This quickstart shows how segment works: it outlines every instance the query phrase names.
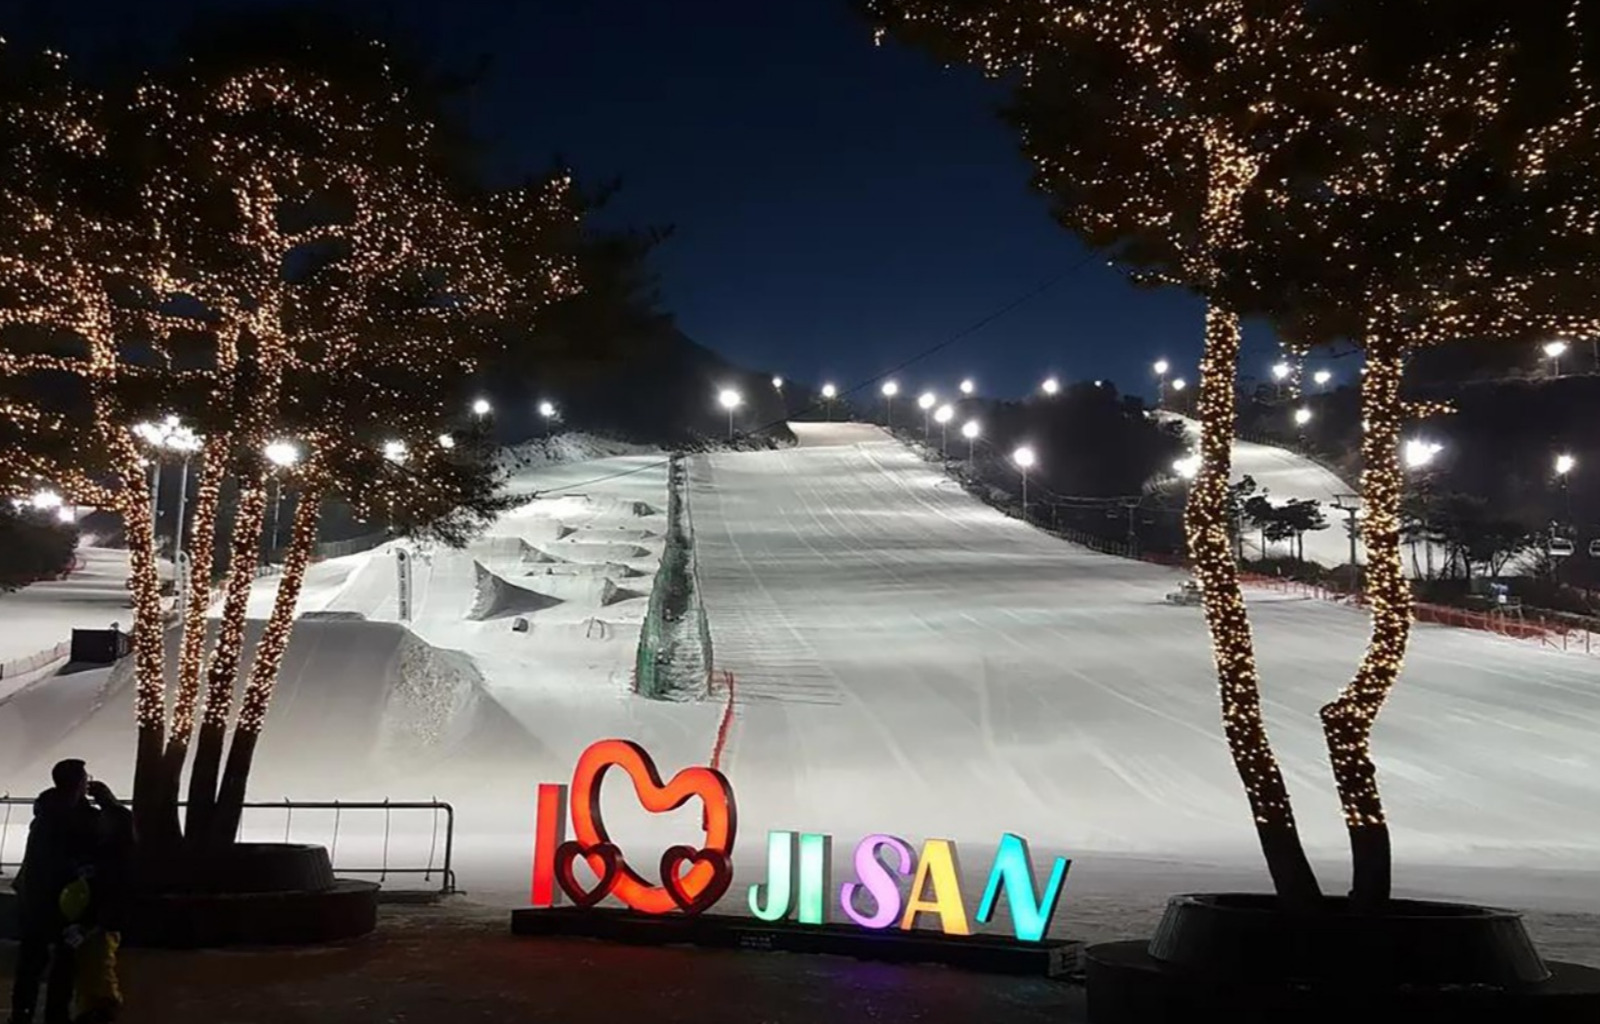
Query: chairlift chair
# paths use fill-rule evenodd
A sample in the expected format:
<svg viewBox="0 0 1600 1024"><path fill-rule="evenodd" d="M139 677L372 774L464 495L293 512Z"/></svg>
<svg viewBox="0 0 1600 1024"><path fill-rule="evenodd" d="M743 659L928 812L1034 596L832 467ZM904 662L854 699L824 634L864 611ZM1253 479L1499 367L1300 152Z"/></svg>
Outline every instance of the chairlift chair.
<svg viewBox="0 0 1600 1024"><path fill-rule="evenodd" d="M1549 544L1549 556L1554 557L1568 557L1573 555L1576 547L1570 538L1562 537L1552 537ZM1595 543L1592 542L1590 548L1591 555L1595 553Z"/></svg>
<svg viewBox="0 0 1600 1024"><path fill-rule="evenodd" d="M1600 537L1590 541L1588 548L1588 555L1592 558L1600 558Z"/></svg>

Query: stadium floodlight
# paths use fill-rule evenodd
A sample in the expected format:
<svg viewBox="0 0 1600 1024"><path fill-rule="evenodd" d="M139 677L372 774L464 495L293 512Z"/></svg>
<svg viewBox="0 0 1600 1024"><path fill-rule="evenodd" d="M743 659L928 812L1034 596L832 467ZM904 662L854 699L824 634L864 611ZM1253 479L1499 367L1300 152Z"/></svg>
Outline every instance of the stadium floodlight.
<svg viewBox="0 0 1600 1024"><path fill-rule="evenodd" d="M471 408L473 415L481 418L490 414L492 410L492 404L485 398L480 397L473 401Z"/></svg>
<svg viewBox="0 0 1600 1024"><path fill-rule="evenodd" d="M963 436L970 440L976 440L981 434L981 424L976 420L969 420L962 426L961 431Z"/></svg>
<svg viewBox="0 0 1600 1024"><path fill-rule="evenodd" d="M552 419L557 416L557 410L554 404L547 400L540 402L537 408L539 415L547 420Z"/></svg>
<svg viewBox="0 0 1600 1024"><path fill-rule="evenodd" d="M1555 461L1555 471L1558 476L1565 477L1573 471L1577 464L1576 459L1572 454L1563 453L1556 456Z"/></svg>
<svg viewBox="0 0 1600 1024"><path fill-rule="evenodd" d="M962 395L967 396L971 396L975 391L975 383L972 379L968 378L962 380L959 385L959 390Z"/></svg>
<svg viewBox="0 0 1600 1024"><path fill-rule="evenodd" d="M881 388L881 393L887 398L893 398L899 393L899 386L897 382L890 380L884 383Z"/></svg>
<svg viewBox="0 0 1600 1024"><path fill-rule="evenodd" d="M880 389L885 401L885 423L887 428L892 431L893 427L892 417L893 413L893 400L899 392L899 386L897 382L891 379L884 382Z"/></svg>
<svg viewBox="0 0 1600 1024"><path fill-rule="evenodd" d="M823 398L830 401L837 397L837 387L832 383L825 383L821 389L821 394Z"/></svg>
<svg viewBox="0 0 1600 1024"><path fill-rule="evenodd" d="M934 421L941 424L946 424L950 422L954 415L954 407L948 404L945 404L937 409L934 414Z"/></svg>
<svg viewBox="0 0 1600 1024"><path fill-rule="evenodd" d="M784 378L780 376L774 376L772 379L772 385L774 389L781 391L784 385Z"/></svg>
<svg viewBox="0 0 1600 1024"><path fill-rule="evenodd" d="M1299 426L1306 426L1313 418L1313 414L1311 409L1305 407L1301 407L1294 412L1294 422Z"/></svg>
<svg viewBox="0 0 1600 1024"><path fill-rule="evenodd" d="M294 443L284 440L278 440L267 443L264 448L264 453L269 462L274 466L280 468L288 468L297 464L300 459L300 453L298 448Z"/></svg>
<svg viewBox="0 0 1600 1024"><path fill-rule="evenodd" d="M1170 369L1170 365L1169 361L1163 358L1156 361L1153 365L1153 370L1158 377L1165 377Z"/></svg>
<svg viewBox="0 0 1600 1024"><path fill-rule="evenodd" d="M1176 392L1181 392L1187 388L1187 381L1182 378L1176 378L1171 385L1172 389Z"/></svg>
<svg viewBox="0 0 1600 1024"><path fill-rule="evenodd" d="M1059 380L1053 376L1044 380L1041 385L1041 389L1046 395L1053 396L1059 393L1061 386Z"/></svg>
<svg viewBox="0 0 1600 1024"><path fill-rule="evenodd" d="M937 397L932 391L923 393L918 399L918 407L928 411L933 408L937 402Z"/></svg>
<svg viewBox="0 0 1600 1024"><path fill-rule="evenodd" d="M1327 369L1319 369L1313 375L1313 381L1319 387L1324 388L1331 382L1333 375L1331 371Z"/></svg>

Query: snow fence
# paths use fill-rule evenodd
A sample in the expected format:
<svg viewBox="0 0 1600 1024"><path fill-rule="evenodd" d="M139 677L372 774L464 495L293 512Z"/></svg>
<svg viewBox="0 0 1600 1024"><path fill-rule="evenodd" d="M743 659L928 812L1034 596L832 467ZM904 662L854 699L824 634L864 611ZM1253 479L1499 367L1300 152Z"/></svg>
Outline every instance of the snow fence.
<svg viewBox="0 0 1600 1024"><path fill-rule="evenodd" d="M649 699L696 699L708 692L714 662L709 629L701 597L694 548L692 519L688 504L689 487L683 455L673 455L669 468L667 527L662 556L641 630L636 659L635 690Z"/></svg>

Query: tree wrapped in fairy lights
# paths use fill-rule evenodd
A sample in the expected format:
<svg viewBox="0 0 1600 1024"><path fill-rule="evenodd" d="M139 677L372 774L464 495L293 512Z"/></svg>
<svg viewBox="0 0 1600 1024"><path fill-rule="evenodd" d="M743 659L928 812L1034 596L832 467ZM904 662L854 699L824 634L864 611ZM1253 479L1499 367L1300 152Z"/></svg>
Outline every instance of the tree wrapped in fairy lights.
<svg viewBox="0 0 1600 1024"><path fill-rule="evenodd" d="M1400 396L1405 359L1416 348L1468 339L1525 340L1596 331L1596 104L1590 54L1598 25L1586 2L1477 11L1470 20L1442 2L1379 6L1096 0L873 0L866 5L893 34L1016 83L1009 116L1062 223L1147 280L1185 285L1209 300L1201 395L1202 467L1187 510L1191 551L1203 589L1222 683L1225 723L1280 895L1299 898L1316 892L1264 732L1244 607L1221 541L1240 312L1272 315L1297 353L1312 344L1351 340L1367 353L1362 385L1364 536L1368 551L1372 638L1353 682L1322 709L1323 728L1352 846L1355 900L1368 907L1389 898L1389 832L1369 747L1372 727L1400 672L1409 634L1410 596L1400 555L1401 430L1406 421L1446 410Z"/></svg>
<svg viewBox="0 0 1600 1024"><path fill-rule="evenodd" d="M1325 49L1340 52L1351 87L1318 114L1316 140L1301 155L1318 172L1270 184L1266 199L1276 213L1260 222L1264 250L1278 257L1260 269L1279 322L1298 342L1354 342L1366 355L1361 385L1363 537L1368 557L1366 595L1371 613L1370 642L1353 680L1320 713L1352 850L1353 898L1374 906L1390 896L1391 864L1389 829L1369 745L1374 724L1400 674L1410 634L1411 596L1402 558L1403 430L1412 421L1449 411L1441 404L1404 401L1401 382L1409 355L1422 348L1475 339L1525 345L1554 336L1593 334L1600 326L1600 298L1593 283L1600 272L1600 180L1595 139L1596 99L1588 56L1596 17L1582 2L1560 7L1526 5L1464 19L1440 2L1379 11L1359 4L1330 11L1318 28Z"/></svg>
<svg viewBox="0 0 1600 1024"><path fill-rule="evenodd" d="M1265 300L1257 269L1264 260L1250 222L1264 214L1263 184L1291 174L1301 136L1312 126L1297 99L1318 96L1337 80L1331 62L1316 54L1298 6L1230 0L1015 0L864 0L883 32L1014 83L1007 115L1034 167L1034 184L1051 198L1056 220L1147 283L1183 286L1206 298L1205 341L1196 411L1201 424L1200 463L1185 512L1189 549L1212 640L1225 730L1276 889L1284 898L1306 903L1320 893L1297 830L1290 796L1265 728L1252 635L1233 557L1230 477L1241 316L1261 311Z"/></svg>
<svg viewBox="0 0 1600 1024"><path fill-rule="evenodd" d="M7 275L0 297L0 489L13 493L50 485L75 502L119 511L132 555L138 728L134 804L146 844L160 851L184 840L196 851L231 843L325 501L339 498L363 517L459 543L501 506L487 440L469 421L467 384L480 364L574 287L578 204L564 172L509 190L485 192L462 181L424 102L395 79L383 48L358 45L320 66L308 57L198 60L143 81L130 97L110 100L76 86L61 61L0 51L0 153L13 170L0 185L0 258ZM152 416L176 414L202 438L185 604L167 611L160 593L144 442L135 427ZM247 604L260 551L270 488L291 489L293 512L273 606L244 673ZM235 495L218 623L209 629L215 535L225 487ZM180 832L177 805L184 765L190 764L188 819ZM169 613L179 624L175 659L163 641Z"/></svg>

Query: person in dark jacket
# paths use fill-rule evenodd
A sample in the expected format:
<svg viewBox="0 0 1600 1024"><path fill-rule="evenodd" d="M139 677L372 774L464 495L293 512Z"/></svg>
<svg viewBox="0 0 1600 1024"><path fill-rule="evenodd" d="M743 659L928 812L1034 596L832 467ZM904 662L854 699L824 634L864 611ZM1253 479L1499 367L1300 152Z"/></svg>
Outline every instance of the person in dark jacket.
<svg viewBox="0 0 1600 1024"><path fill-rule="evenodd" d="M99 845L99 812L88 802L89 780L84 761L72 759L59 762L52 768L53 787L42 792L35 801L23 865L12 885L18 894L21 940L12 995L11 1024L32 1024L41 983L48 976L44 1024L67 1024L71 1017L75 968L73 952L64 942L65 921L60 908L60 893L94 863Z"/></svg>
<svg viewBox="0 0 1600 1024"><path fill-rule="evenodd" d="M118 978L117 959L131 895L135 862L136 840L132 814L103 782L90 781L88 792L99 812L94 860L80 875L79 882L69 885L60 902L63 917L68 921L64 940L73 952L76 965L74 992L78 1011L73 1024L109 1024L120 1016L123 1001Z"/></svg>

